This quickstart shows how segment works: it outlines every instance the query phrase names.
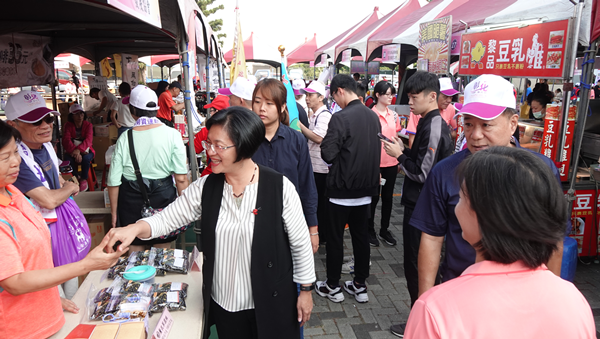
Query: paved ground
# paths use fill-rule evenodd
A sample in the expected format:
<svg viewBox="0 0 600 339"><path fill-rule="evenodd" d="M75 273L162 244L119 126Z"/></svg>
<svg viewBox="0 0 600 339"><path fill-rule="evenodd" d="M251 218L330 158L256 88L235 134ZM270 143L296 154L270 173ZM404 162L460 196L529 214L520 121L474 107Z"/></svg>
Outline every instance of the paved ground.
<svg viewBox="0 0 600 339"><path fill-rule="evenodd" d="M371 247L371 254L372 264L368 280L367 278L369 302L362 304L357 303L353 298L344 292L346 299L341 303L334 303L313 293L314 307L311 319L305 327L304 333L306 339L331 339L335 338L358 339L372 339L397 338L390 333L389 325L406 321L410 310L410 301L403 272L403 249L401 244L403 208L400 204L400 196L395 196L390 229L398 241L398 246L392 247L382 244L378 247ZM587 299L594 313L597 329L600 330L600 264L579 262L575 279L575 284L581 291ZM326 280L325 263L325 250L322 246L316 256L316 262L317 280ZM347 231L345 239L345 255L351 255L351 239ZM381 201L376 212L376 231L379 228ZM395 194L401 193L401 177L396 184ZM351 280L353 276L342 274L342 280Z"/></svg>

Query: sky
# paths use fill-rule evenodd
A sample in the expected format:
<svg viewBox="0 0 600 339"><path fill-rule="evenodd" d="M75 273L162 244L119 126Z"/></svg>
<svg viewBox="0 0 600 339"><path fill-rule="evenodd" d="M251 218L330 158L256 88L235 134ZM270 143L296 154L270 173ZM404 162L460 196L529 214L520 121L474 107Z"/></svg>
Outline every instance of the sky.
<svg viewBox="0 0 600 339"><path fill-rule="evenodd" d="M308 0L300 1L278 0L238 0L239 4L243 39L246 40L254 31L254 50L255 58L264 56L274 60L279 60L280 55L277 49L279 45L284 45L287 54L304 42L306 38L311 39L317 33L317 47L321 47L366 17L372 14L374 7L378 6L382 17L402 4L404 0L385 1L381 0L370 1L348 0L343 1L335 0ZM225 8L208 17L209 21L218 18L223 19L223 28L219 33L226 33L223 49L224 53L232 49L235 26L235 14L236 0L216 0L212 6L223 4Z"/></svg>

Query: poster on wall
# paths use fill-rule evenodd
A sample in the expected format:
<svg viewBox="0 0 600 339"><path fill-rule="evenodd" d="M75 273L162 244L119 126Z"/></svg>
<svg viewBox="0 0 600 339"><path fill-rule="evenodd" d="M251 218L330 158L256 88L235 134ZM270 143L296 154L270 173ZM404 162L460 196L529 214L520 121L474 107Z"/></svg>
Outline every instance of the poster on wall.
<svg viewBox="0 0 600 339"><path fill-rule="evenodd" d="M382 62L385 63L396 63L400 62L401 45L399 44L389 44L391 45L386 45L382 46Z"/></svg>
<svg viewBox="0 0 600 339"><path fill-rule="evenodd" d="M452 32L452 16L446 16L432 21L421 23L420 26L418 40L418 60L428 60L428 71L437 74L445 74L449 72L450 58L450 48L449 43Z"/></svg>
<svg viewBox="0 0 600 339"><path fill-rule="evenodd" d="M135 55L125 54L121 54L122 60L122 72L123 74L122 81L130 84L131 88L135 88L138 84L140 79L139 78L139 70L138 57Z"/></svg>
<svg viewBox="0 0 600 339"><path fill-rule="evenodd" d="M567 55L567 41L569 25L569 20L557 21L531 25L524 27L517 27L484 32L463 34L461 45L459 75L477 75L492 73L500 76L517 77L550 78L562 78L564 74L564 67Z"/></svg>
<svg viewBox="0 0 600 339"><path fill-rule="evenodd" d="M97 88L101 90L108 90L107 79L106 77L100 76L88 76L87 78L89 83L89 87L92 88Z"/></svg>
<svg viewBox="0 0 600 339"><path fill-rule="evenodd" d="M32 35L14 33L16 34L4 35L0 36L0 88L6 88L33 85L42 85L51 83L54 81L52 53L49 47L50 38L43 37Z"/></svg>

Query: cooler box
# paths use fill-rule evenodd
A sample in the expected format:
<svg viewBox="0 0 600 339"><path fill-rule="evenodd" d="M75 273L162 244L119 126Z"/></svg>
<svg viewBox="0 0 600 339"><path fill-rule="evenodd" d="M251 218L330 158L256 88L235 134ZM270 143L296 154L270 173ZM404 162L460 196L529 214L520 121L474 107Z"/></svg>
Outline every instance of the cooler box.
<svg viewBox="0 0 600 339"><path fill-rule="evenodd" d="M577 241L570 237L565 237L563 247L563 253L561 269L561 278L562 278L568 281L573 282L576 270L578 257L578 248Z"/></svg>

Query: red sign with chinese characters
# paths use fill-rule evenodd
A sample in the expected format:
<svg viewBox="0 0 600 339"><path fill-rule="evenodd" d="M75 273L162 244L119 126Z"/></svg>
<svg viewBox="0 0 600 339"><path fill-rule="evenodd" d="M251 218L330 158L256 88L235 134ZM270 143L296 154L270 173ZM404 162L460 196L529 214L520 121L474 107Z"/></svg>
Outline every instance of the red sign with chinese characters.
<svg viewBox="0 0 600 339"><path fill-rule="evenodd" d="M490 73L501 76L547 78L562 78L566 55L566 49L569 24L569 20L558 21L531 25L521 28L510 28L478 33L462 34L459 75L478 75Z"/></svg>
<svg viewBox="0 0 600 339"><path fill-rule="evenodd" d="M597 220L593 214L593 203L598 200L595 194L595 190L576 190L576 195L571 214L572 229L569 236L577 240L579 256L596 256L598 249L595 242L596 235L591 232ZM590 241L592 239L595 241Z"/></svg>
<svg viewBox="0 0 600 339"><path fill-rule="evenodd" d="M560 123L559 118L560 106L558 105L549 104L546 108L545 124L540 153L554 161L556 157L559 148L558 141L559 140L558 136L560 129ZM570 106L569 111L567 125L565 146L562 151L562 160L558 169L561 177L561 181L568 181L569 165L571 157L571 147L575 125L576 110L576 106Z"/></svg>

